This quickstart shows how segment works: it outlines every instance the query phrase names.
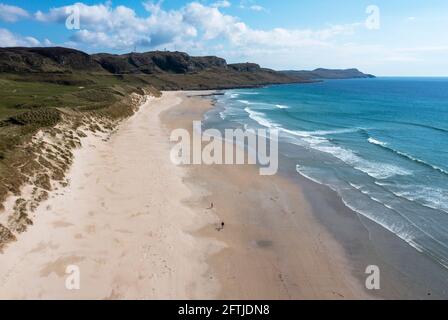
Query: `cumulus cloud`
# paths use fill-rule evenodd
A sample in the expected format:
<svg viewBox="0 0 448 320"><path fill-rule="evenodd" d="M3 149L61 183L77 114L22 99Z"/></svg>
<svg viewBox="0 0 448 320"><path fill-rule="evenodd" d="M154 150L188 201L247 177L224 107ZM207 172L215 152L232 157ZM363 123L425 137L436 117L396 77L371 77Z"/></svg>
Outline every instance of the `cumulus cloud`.
<svg viewBox="0 0 448 320"><path fill-rule="evenodd" d="M62 32L69 36L62 45L89 51L105 50L118 51L130 51L137 45L138 50L149 49L161 49L180 50L199 55L220 55L232 61L254 61L271 68L314 68L320 66L340 68L356 66L372 72L377 67L386 74L393 72L380 66L388 66L401 66L402 75L407 72L409 62L420 63L422 68L430 55L441 65L446 66L444 58L448 51L448 47L442 43L432 44L426 40L420 43L404 43L403 47L399 48L399 43L392 43L387 46L374 45L376 39L373 33L367 34L363 23L355 23L340 25L326 25L321 28L253 28L236 16L229 14L225 9L232 5L247 10L270 12L255 0L201 0L192 0L181 7L169 10L164 8L162 0L142 2L145 12L141 13L124 5L113 6L110 1L90 5L80 2L69 5L36 12L32 14L19 7L0 3L0 21L11 23L24 19L32 19L38 23L57 23L64 29L67 18L74 12L80 12L80 29ZM0 46L55 46L49 39L39 40L13 33L6 29L0 29ZM413 17L404 18L408 25L419 20Z"/></svg>
<svg viewBox="0 0 448 320"><path fill-rule="evenodd" d="M312 30L290 29L278 28L267 30L253 29L236 17L224 14L217 7L209 7L197 2L193 2L184 7L181 11L183 17L183 21L197 29L203 40L212 40L218 38L222 38L229 41L230 45L237 46L301 47L307 45L324 45L324 41L328 40L339 35L348 35L353 34L360 23L330 26L319 30Z"/></svg>
<svg viewBox="0 0 448 320"><path fill-rule="evenodd" d="M15 22L21 19L27 18L31 15L25 10L21 8L16 6L8 5L1 3L0 4L0 19L1 21L10 22Z"/></svg>
<svg viewBox="0 0 448 320"><path fill-rule="evenodd" d="M185 38L197 36L196 29L183 21L183 14L179 11L166 11L161 9L161 3L145 2L144 6L148 13L147 17L139 17L133 9L121 5L114 8L108 3L104 4L91 5L87 5L83 3L76 3L72 5L50 9L47 13L39 11L35 13L35 18L42 22L64 23L72 12L79 12L80 18L80 30L74 32L71 38L71 44L75 43L86 44L93 46L116 49L129 49L136 45L148 47L153 47L178 41Z"/></svg>
<svg viewBox="0 0 448 320"><path fill-rule="evenodd" d="M0 43L5 47L27 46L40 46L40 42L36 39L32 37L24 37L13 33L6 29L4 29L0 28Z"/></svg>
<svg viewBox="0 0 448 320"><path fill-rule="evenodd" d="M112 8L109 4L87 5L83 3L76 3L72 5L50 9L50 11L46 13L39 11L35 13L36 20L43 22L52 22L65 23L68 17L75 12L79 13L80 19L83 27L85 28L106 31L115 30L129 25L129 27L139 27L140 25L139 20L133 10L124 6L117 6L116 8Z"/></svg>
<svg viewBox="0 0 448 320"><path fill-rule="evenodd" d="M338 36L352 34L358 26L357 24L331 26L318 30L276 28L268 30L264 30L252 28L235 16L223 13L221 9L231 5L230 1L224 0L207 5L201 2L191 2L178 9L166 10L162 7L162 1L157 2L149 1L142 3L148 15L137 15L133 9L121 5L114 7L109 3L90 5L79 2L68 6L53 8L46 12L39 11L35 13L35 19L42 22L49 22L65 24L67 17L73 12L80 12L80 30L74 30L70 40L72 45L129 50L136 46L154 48L164 47L181 49L186 51L216 48L216 41L221 41L229 50L248 51L263 48L281 49L286 48L301 48L305 46L326 46L331 39ZM264 10L251 1L246 3L254 7L253 10Z"/></svg>

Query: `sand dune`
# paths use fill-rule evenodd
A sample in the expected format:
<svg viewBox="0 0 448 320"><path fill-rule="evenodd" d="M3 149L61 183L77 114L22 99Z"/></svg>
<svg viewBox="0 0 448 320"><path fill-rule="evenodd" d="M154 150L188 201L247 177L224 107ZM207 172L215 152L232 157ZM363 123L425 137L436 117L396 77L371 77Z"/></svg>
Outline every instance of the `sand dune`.
<svg viewBox="0 0 448 320"><path fill-rule="evenodd" d="M188 122L200 116L210 105L209 101L197 98L186 98L185 93L164 93L163 98L150 98L133 117L124 121L112 135L91 134L81 140L83 147L75 150L74 163L68 175L69 186L54 192L37 208L34 225L0 255L0 298L27 299L149 299L272 298L276 299L321 298L358 298L367 296L358 283L350 274L350 269L340 249L311 216L305 200L299 195L298 200L292 200L301 189L293 189L281 198L279 188L294 188L281 180L262 180L253 168L243 167L232 169L222 167L196 168L175 167L169 160L170 147L168 129L178 126L187 126ZM66 289L67 267L73 265L80 268L80 290ZM215 226L222 220L226 221L226 229L217 233ZM217 205L211 210L206 209L212 200ZM235 202L237 195L243 195L244 201Z"/></svg>
<svg viewBox="0 0 448 320"><path fill-rule="evenodd" d="M219 249L219 243L191 236L188 231L209 222L181 202L192 194L182 182L184 171L169 163L169 147L165 133L161 130L158 115L162 111L181 102L180 98L173 94L167 94L162 99L152 98L135 115L121 124L117 133L112 135L108 141L102 141L107 137L90 135L82 140L83 148L76 150L74 164L69 174L70 185L59 192L54 193L48 201L42 203L36 212L34 226L21 236L20 241L11 244L6 253L0 256L0 298L17 298L21 299L44 298L135 299L212 297L218 291L218 284L207 275L206 253ZM65 286L67 265L78 265L81 273L81 289L69 291Z"/></svg>

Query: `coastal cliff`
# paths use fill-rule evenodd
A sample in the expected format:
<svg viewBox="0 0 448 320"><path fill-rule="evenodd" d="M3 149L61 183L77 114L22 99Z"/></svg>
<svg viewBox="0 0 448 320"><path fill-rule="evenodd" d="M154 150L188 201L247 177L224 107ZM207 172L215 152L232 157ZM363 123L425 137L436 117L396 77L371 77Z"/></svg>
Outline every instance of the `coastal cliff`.
<svg viewBox="0 0 448 320"><path fill-rule="evenodd" d="M27 80L33 80L64 84L76 84L91 83L90 77L111 77L133 83L147 84L163 90L216 89L259 86L269 84L279 84L295 82L301 82L301 80L270 69L262 68L258 65L253 63L229 64L224 59L212 56L194 57L182 52L159 51L140 53L131 53L119 55L102 53L92 55L73 49L57 47L49 48L32 48L16 47L14 48L0 48L0 73L13 78L23 77Z"/></svg>

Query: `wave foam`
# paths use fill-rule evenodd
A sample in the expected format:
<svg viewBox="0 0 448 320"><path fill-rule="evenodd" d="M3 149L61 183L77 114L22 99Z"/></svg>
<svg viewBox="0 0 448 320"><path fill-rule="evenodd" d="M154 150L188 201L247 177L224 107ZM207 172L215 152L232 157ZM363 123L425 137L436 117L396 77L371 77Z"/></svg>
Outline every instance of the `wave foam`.
<svg viewBox="0 0 448 320"><path fill-rule="evenodd" d="M357 155L353 151L340 147L329 144L321 145L319 144L314 146L314 149L324 152L328 153L339 159L358 170L363 172L376 179L386 179L398 175L410 175L413 174L409 171L394 165L384 163L380 163L372 161L367 160Z"/></svg>
<svg viewBox="0 0 448 320"><path fill-rule="evenodd" d="M311 148L331 155L335 157L358 170L363 172L376 179L386 179L396 175L411 175L412 172L391 164L381 163L367 160L357 155L351 150L338 146L334 145L326 139L322 137L312 135L311 132L299 132L285 129L281 129L282 131L301 137L303 141L307 142Z"/></svg>
<svg viewBox="0 0 448 320"><path fill-rule="evenodd" d="M240 95L258 95L261 93L257 92L239 92Z"/></svg>
<svg viewBox="0 0 448 320"><path fill-rule="evenodd" d="M368 140L369 143L385 147L387 144L387 143L377 140L371 137L369 137Z"/></svg>
<svg viewBox="0 0 448 320"><path fill-rule="evenodd" d="M247 106L244 110L248 113L250 118L255 121L262 126L269 128L278 128L278 125L275 123L267 119L263 113L262 112L258 112L253 110L248 107Z"/></svg>
<svg viewBox="0 0 448 320"><path fill-rule="evenodd" d="M379 146L398 155L407 159L425 166L440 172L446 175L448 175L448 171L444 169L432 164L413 156L409 154L395 149L391 147L386 143L375 139L371 137L368 137L368 142Z"/></svg>
<svg viewBox="0 0 448 320"><path fill-rule="evenodd" d="M391 190L394 186L387 183L375 182L378 185L386 188L396 196L413 202L417 202L422 205L429 208L443 211L448 213L448 190L446 189L430 187L422 185L400 186L399 188L402 190Z"/></svg>
<svg viewBox="0 0 448 320"><path fill-rule="evenodd" d="M357 129L344 129L333 131L316 131L312 132L292 130L286 129L267 119L264 113L252 110L248 106L244 110L248 113L250 118L263 126L269 128L275 128L285 133L295 136L300 137L302 141L306 142L310 148L329 154L358 170L376 179L386 179L398 175L411 175L412 172L391 164L379 163L367 160L357 155L351 150L338 146L333 145L330 141L321 136L331 134L348 132L351 130L359 130Z"/></svg>

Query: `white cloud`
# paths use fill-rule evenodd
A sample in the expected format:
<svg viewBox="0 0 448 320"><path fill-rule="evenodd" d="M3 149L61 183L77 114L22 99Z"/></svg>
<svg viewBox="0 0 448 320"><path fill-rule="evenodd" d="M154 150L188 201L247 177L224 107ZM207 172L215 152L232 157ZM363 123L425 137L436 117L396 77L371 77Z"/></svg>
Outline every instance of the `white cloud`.
<svg viewBox="0 0 448 320"><path fill-rule="evenodd" d="M19 7L15 6L8 5L1 3L0 4L0 20L7 22L15 22L21 19L29 17L29 13L25 10Z"/></svg>
<svg viewBox="0 0 448 320"><path fill-rule="evenodd" d="M0 28L0 43L1 43L3 47L29 46L40 46L40 42L36 39L32 37L25 37L15 34L11 33L9 30Z"/></svg>
<svg viewBox="0 0 448 320"><path fill-rule="evenodd" d="M441 46L421 46L417 47L403 48L397 49L398 52L403 53L448 53L448 45L443 45Z"/></svg>
<svg viewBox="0 0 448 320"><path fill-rule="evenodd" d="M127 22L132 27L136 26L136 22L137 18L135 12L131 9L124 6L117 6L115 9L111 8L109 4L101 4L89 6L83 3L76 3L72 5L50 9L50 11L46 13L39 11L35 12L35 17L38 21L45 22L53 22L64 23L73 12L79 12L81 24L81 27L86 28L92 28L100 30L109 30L121 27L125 27Z"/></svg>
<svg viewBox="0 0 448 320"><path fill-rule="evenodd" d="M225 0L220 0L222 1L218 1L212 4L212 7L219 8L226 8L231 7L231 3L229 1Z"/></svg>
<svg viewBox="0 0 448 320"><path fill-rule="evenodd" d="M228 45L245 49L256 46L300 48L300 47L313 45L324 46L325 42L336 36L353 33L356 25L331 26L320 30L306 30L277 28L269 30L252 29L238 18L221 12L220 9L231 5L229 1L224 0L208 5L198 2L191 2L176 10L163 10L161 1L157 2L149 1L142 3L149 15L145 17L138 16L134 10L124 6L112 7L109 3L93 5L78 3L68 6L51 9L47 12L38 11L34 17L39 21L64 23L70 13L76 8L80 15L81 30L75 31L71 39L75 43L105 48L118 49L131 49L134 45L156 48L162 46L167 46L181 48L186 51L192 47L203 47L207 42L215 40L226 41ZM250 6L256 6L252 1Z"/></svg>
<svg viewBox="0 0 448 320"><path fill-rule="evenodd" d="M263 7L259 5L251 5L249 8L254 11L265 11L267 10Z"/></svg>
<svg viewBox="0 0 448 320"><path fill-rule="evenodd" d="M325 45L324 41L328 40L339 35L346 35L353 34L356 28L362 24L357 24L341 25L331 26L320 30L292 29L277 28L269 30L263 30L251 28L234 16L226 15L221 12L216 8L212 7L208 7L196 2L188 4L182 11L183 20L189 23L202 33L203 39L208 40L219 38L223 38L229 41L230 45L242 47L247 46L292 47L300 47L310 45Z"/></svg>
<svg viewBox="0 0 448 320"><path fill-rule="evenodd" d="M188 24L201 31L203 35L203 39L208 40L214 39L220 37L228 37L234 33L238 33L246 29L246 25L233 16L222 14L218 8L206 6L196 2L192 2L182 9L181 12L184 21Z"/></svg>
<svg viewBox="0 0 448 320"><path fill-rule="evenodd" d="M148 17L138 17L133 9L123 6L118 6L114 8L109 4L99 4L90 6L83 3L76 3L72 5L51 9L47 12L36 11L35 17L38 21L45 22L54 22L64 24L71 12L78 11L80 14L80 29L72 35L71 44L75 43L86 44L95 47L99 47L115 49L131 49L135 45L140 45L146 47L154 47L160 45L172 43L184 38L193 37L197 35L196 29L183 21L183 14L179 11L165 11L161 9L161 3L145 2L144 6L148 13Z"/></svg>
<svg viewBox="0 0 448 320"><path fill-rule="evenodd" d="M55 45L48 39L44 39L43 45L46 47L49 47Z"/></svg>
<svg viewBox="0 0 448 320"><path fill-rule="evenodd" d="M262 6L257 4L255 0L241 0L240 3L239 7L242 9L246 9L259 12L269 12L267 11L269 10Z"/></svg>
<svg viewBox="0 0 448 320"><path fill-rule="evenodd" d="M320 28L253 28L238 17L227 13L225 9L232 5L248 10L270 12L253 0L231 1L225 0L193 0L179 8L169 10L164 8L161 0L143 2L146 11L142 14L124 5L114 6L110 1L93 5L78 2L73 4L34 13L35 21L43 23L59 23L64 29L66 20L75 7L80 13L80 30L67 30L62 34L69 34L69 39L59 44L88 51L131 51L136 44L139 50L160 49L181 50L197 55L218 55L227 58L232 62L241 61L254 61L271 68L299 68L330 67L340 68L356 66L368 72L405 74L410 72L409 63L421 65L421 70L427 71L426 64L438 71L447 65L444 58L448 52L448 47L444 38L415 35L412 40L405 37L395 38L395 33L386 31L381 36L364 30L363 23L352 23L340 25L327 25ZM34 38L14 34L5 29L0 29L0 46L48 46L55 45L46 38L41 42ZM17 6L0 4L0 21L13 22L33 16ZM403 16L401 20L407 27L419 24L422 18ZM440 20L437 29L443 30L446 23ZM432 19L430 26L436 20Z"/></svg>

